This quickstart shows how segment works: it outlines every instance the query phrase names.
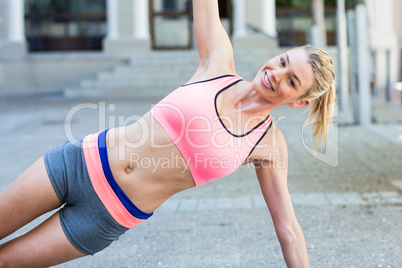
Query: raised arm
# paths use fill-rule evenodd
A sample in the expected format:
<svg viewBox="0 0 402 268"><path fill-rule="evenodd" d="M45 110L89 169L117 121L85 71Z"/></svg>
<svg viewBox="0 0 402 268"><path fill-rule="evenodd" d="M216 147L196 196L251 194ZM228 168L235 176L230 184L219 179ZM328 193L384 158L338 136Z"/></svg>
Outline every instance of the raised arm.
<svg viewBox="0 0 402 268"><path fill-rule="evenodd" d="M285 261L288 267L309 267L306 245L303 233L297 221L287 186L287 152L285 139L281 133L278 136L278 143L279 147L277 156L270 163L266 162L261 162L255 163L256 171L257 175L263 195L269 209L282 250Z"/></svg>
<svg viewBox="0 0 402 268"><path fill-rule="evenodd" d="M200 63L199 70L204 71L208 71L208 73L212 75L221 74L234 73L233 49L229 38L220 20L217 0L193 0L193 11L195 35L200 58Z"/></svg>

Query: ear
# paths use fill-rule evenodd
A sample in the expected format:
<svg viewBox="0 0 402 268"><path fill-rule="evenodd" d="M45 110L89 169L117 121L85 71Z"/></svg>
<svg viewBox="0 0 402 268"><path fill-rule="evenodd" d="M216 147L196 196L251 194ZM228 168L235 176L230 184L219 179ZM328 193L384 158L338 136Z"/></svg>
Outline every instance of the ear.
<svg viewBox="0 0 402 268"><path fill-rule="evenodd" d="M310 103L310 101L309 100L301 101L300 99L300 101L289 103L288 105L293 108L297 108L301 107L305 105L309 105Z"/></svg>

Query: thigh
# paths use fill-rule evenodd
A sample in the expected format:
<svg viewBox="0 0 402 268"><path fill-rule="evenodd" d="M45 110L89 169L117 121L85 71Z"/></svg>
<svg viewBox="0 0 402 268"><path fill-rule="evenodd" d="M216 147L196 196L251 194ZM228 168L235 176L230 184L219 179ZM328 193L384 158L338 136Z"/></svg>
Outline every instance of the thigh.
<svg viewBox="0 0 402 268"><path fill-rule="evenodd" d="M60 206L61 204L51 183L46 170L43 157L41 157L33 164L19 177L2 193L0 195L0 240L39 216Z"/></svg>
<svg viewBox="0 0 402 268"><path fill-rule="evenodd" d="M92 255L108 247L113 241L117 241L121 235L125 233L129 229L119 224L110 214L92 188L80 185L84 187L77 190L77 186L75 189L70 188L72 192L76 192L76 199L73 205L66 204L60 211L60 221L65 234L68 239L75 248L88 255ZM79 196L84 196L85 198L79 200Z"/></svg>
<svg viewBox="0 0 402 268"><path fill-rule="evenodd" d="M47 220L37 227L24 235L8 242L0 246L0 267L2 264L6 267L48 267L81 257L86 256L86 255L75 248L68 240L63 231L60 223L59 212L57 212Z"/></svg>

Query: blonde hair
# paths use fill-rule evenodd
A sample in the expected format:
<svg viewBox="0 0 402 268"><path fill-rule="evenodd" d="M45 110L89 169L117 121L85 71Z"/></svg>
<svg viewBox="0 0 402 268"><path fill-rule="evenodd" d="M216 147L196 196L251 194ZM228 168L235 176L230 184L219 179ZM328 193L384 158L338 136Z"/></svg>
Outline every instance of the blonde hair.
<svg viewBox="0 0 402 268"><path fill-rule="evenodd" d="M333 61L331 56L326 51L309 45L299 47L295 49L304 49L308 55L310 64L311 64L314 74L316 80L314 85L306 94L301 97L301 100L309 100L310 104L308 109L309 113L307 118L306 125L313 123L312 128L312 136L316 149L321 148L325 141L328 133L329 128L331 125L336 97L335 74L333 68Z"/></svg>

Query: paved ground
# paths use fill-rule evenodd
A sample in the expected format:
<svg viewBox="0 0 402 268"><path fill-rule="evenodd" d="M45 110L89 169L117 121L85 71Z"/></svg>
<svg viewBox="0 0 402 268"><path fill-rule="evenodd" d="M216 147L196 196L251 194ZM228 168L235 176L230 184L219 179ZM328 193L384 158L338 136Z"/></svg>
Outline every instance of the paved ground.
<svg viewBox="0 0 402 268"><path fill-rule="evenodd" d="M302 124L306 115L297 110L286 108L280 108L274 112L277 125L287 137L289 153L289 187L298 219L306 238L311 267L402 267L402 195L402 115L400 105L387 105L380 102L375 107L376 124L365 127L361 127L348 124L347 116L338 116L324 154L313 157L307 136L308 130L303 130ZM261 196L257 181L251 167L244 167L230 176L178 194L159 208L149 220L130 231L109 248L93 257L86 257L59 267L285 267L272 223ZM67 100L57 95L2 97L0 103L0 192L4 189L37 158L47 150L64 141L67 134L78 137L115 125L114 122L127 122L136 118L131 115L141 115L150 108L151 100L115 100L104 102L100 100ZM41 221L43 217L15 233L6 240L25 232ZM66 124L66 118L71 118L71 124Z"/></svg>

